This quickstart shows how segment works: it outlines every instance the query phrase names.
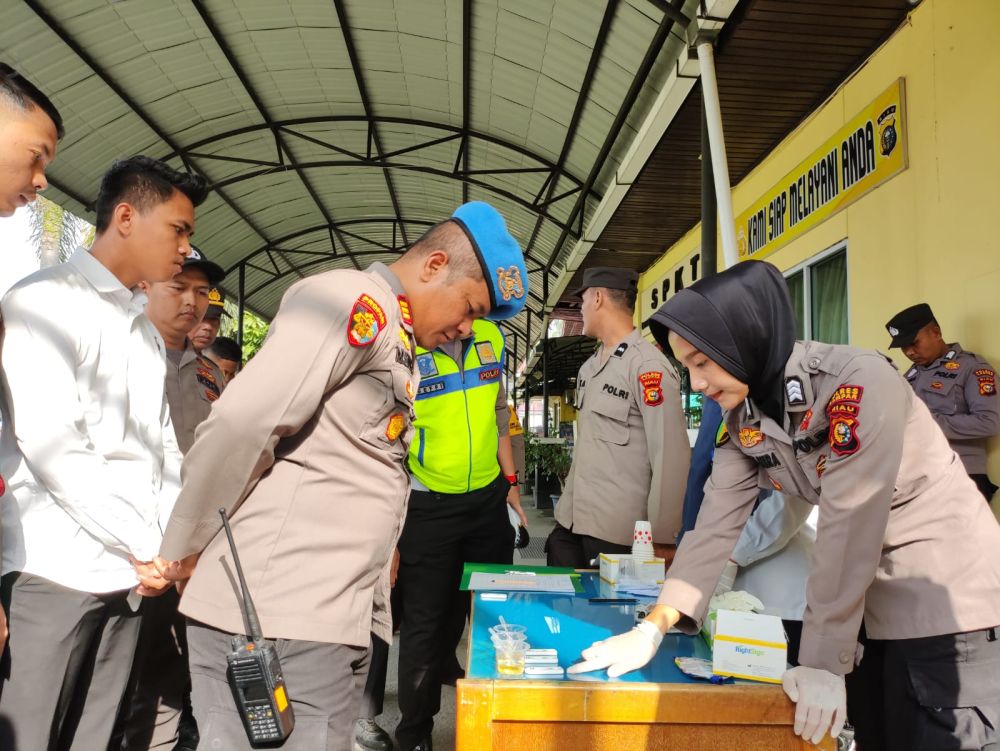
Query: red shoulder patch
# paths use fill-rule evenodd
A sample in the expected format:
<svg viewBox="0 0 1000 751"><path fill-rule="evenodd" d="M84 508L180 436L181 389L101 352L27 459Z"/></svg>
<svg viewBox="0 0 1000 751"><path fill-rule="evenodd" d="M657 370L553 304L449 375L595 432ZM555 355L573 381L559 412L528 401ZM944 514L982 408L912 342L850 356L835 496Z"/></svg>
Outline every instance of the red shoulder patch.
<svg viewBox="0 0 1000 751"><path fill-rule="evenodd" d="M838 456L846 456L856 453L861 446L858 430L860 424L858 419L863 395L863 387L851 384L841 384L834 392L826 407L826 411L830 422L829 431L829 441L832 452Z"/></svg>
<svg viewBox="0 0 1000 751"><path fill-rule="evenodd" d="M649 406L656 406L660 404L664 401L662 389L661 385L662 381L663 373L659 371L649 371L639 375L639 381L643 389L643 402Z"/></svg>
<svg viewBox="0 0 1000 751"><path fill-rule="evenodd" d="M351 346L362 347L370 345L377 337L386 324L386 316L380 305L369 294L362 294L356 301L349 316L347 337Z"/></svg>

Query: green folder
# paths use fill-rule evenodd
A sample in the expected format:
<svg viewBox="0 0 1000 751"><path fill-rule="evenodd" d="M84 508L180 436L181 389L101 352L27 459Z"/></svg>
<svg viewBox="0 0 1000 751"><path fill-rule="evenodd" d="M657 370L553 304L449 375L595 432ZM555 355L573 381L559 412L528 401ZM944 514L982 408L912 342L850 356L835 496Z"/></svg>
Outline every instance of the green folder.
<svg viewBox="0 0 1000 751"><path fill-rule="evenodd" d="M553 574L570 575L576 593L583 593L583 589L579 572L571 567L558 567L527 565L508 564L465 563L459 590L469 591L470 576L474 572L500 574L508 572L532 572L536 574Z"/></svg>

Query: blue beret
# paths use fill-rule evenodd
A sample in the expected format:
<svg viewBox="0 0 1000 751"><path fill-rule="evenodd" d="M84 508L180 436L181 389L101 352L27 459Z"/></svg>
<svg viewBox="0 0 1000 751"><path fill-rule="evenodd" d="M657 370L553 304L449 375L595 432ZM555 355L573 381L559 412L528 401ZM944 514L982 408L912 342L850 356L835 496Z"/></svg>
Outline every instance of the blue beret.
<svg viewBox="0 0 1000 751"><path fill-rule="evenodd" d="M510 319L521 311L527 301L528 287L528 278L521 248L508 231L503 218L495 208L484 202L476 201L463 204L450 217L465 231L481 264L490 296L491 309L486 318L495 321Z"/></svg>

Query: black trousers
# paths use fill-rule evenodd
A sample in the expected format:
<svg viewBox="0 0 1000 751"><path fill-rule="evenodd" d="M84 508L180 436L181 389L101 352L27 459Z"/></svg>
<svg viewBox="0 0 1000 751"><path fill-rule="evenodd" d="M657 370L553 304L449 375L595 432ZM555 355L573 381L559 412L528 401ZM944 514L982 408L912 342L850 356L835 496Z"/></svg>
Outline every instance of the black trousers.
<svg viewBox="0 0 1000 751"><path fill-rule="evenodd" d="M998 488L995 484L994 485L986 474L970 474L970 478L974 480L978 488L988 503L992 500L993 496Z"/></svg>
<svg viewBox="0 0 1000 751"><path fill-rule="evenodd" d="M511 564L513 557L513 531L506 509L506 499L510 486L501 474L485 488L464 494L445 494L422 491L412 491L403 531L399 542L400 562L397 583L401 615L398 693L401 718L395 734L402 751L409 751L432 732L434 715L439 711L442 677L451 665L468 616L469 594L459 590L463 564L469 562Z"/></svg>
<svg viewBox="0 0 1000 751"><path fill-rule="evenodd" d="M1000 628L906 640L874 640L861 637L864 649L862 661L847 678L848 716L854 727L859 751L1000 751Z"/></svg>
<svg viewBox="0 0 1000 751"><path fill-rule="evenodd" d="M577 569L594 568L590 561L596 558L601 553L631 553L631 546L617 544L589 536L575 533L557 523L547 539L545 547L548 566L571 567Z"/></svg>

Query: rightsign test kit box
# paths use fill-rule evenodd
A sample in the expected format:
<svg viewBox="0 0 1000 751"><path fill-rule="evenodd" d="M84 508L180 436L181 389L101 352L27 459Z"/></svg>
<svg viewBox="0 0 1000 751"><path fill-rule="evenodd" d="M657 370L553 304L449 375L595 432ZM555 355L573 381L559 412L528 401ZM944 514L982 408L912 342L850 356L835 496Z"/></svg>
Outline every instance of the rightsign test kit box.
<svg viewBox="0 0 1000 751"><path fill-rule="evenodd" d="M719 610L716 617L714 637L712 641L713 659L713 672L717 675L780 684L782 676L787 668L787 643L782 621L779 617L746 612Z"/></svg>

